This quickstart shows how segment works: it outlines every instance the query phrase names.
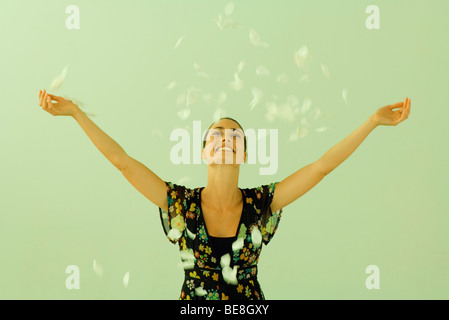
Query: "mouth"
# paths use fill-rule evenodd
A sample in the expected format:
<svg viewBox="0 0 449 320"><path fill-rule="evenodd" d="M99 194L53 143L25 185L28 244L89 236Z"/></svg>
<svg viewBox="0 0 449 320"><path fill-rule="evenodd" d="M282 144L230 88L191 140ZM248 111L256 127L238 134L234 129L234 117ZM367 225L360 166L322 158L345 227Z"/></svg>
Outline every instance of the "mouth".
<svg viewBox="0 0 449 320"><path fill-rule="evenodd" d="M234 150L228 147L220 147L215 150L217 151L223 151L234 152Z"/></svg>

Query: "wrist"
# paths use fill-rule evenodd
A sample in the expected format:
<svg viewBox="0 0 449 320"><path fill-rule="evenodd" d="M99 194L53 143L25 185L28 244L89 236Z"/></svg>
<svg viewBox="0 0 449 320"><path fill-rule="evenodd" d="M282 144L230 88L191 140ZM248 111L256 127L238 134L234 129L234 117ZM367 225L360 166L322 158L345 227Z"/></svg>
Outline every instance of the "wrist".
<svg viewBox="0 0 449 320"><path fill-rule="evenodd" d="M373 128L377 127L379 124L379 123L375 114L372 115L368 118L370 119L368 119L371 124L372 124Z"/></svg>
<svg viewBox="0 0 449 320"><path fill-rule="evenodd" d="M83 112L78 106L74 105L74 108L72 112L72 116L75 120L76 119L80 116L79 115L83 113Z"/></svg>

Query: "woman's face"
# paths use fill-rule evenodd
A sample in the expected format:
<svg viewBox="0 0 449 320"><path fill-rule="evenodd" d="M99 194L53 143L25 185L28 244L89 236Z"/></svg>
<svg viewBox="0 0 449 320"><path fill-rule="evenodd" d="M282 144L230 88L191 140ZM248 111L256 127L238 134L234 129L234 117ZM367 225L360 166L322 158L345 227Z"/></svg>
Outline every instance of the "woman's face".
<svg viewBox="0 0 449 320"><path fill-rule="evenodd" d="M210 128L206 137L206 144L202 152L202 158L207 160L207 164L240 164L246 162L246 153L244 150L244 133L237 123L228 119L223 119L213 124L211 128Z"/></svg>

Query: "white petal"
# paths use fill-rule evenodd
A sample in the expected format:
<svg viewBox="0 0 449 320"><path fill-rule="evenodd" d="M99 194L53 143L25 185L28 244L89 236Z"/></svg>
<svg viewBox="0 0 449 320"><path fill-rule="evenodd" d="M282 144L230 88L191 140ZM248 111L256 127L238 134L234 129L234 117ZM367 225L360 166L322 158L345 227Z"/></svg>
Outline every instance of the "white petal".
<svg viewBox="0 0 449 320"><path fill-rule="evenodd" d="M171 229L168 233L167 236L170 240L175 241L179 239L182 235L180 231L176 228Z"/></svg>
<svg viewBox="0 0 449 320"><path fill-rule="evenodd" d="M177 116L183 120L187 119L189 116L191 112L191 110L189 109L185 109L178 111L177 115L179 115Z"/></svg>
<svg viewBox="0 0 449 320"><path fill-rule="evenodd" d="M307 63L311 56L307 46L304 46L299 49L299 50L295 52L295 57L294 57L296 65L304 69L307 69Z"/></svg>
<svg viewBox="0 0 449 320"><path fill-rule="evenodd" d="M310 125L307 120L307 118L302 118L300 121L300 125L303 127L310 127Z"/></svg>
<svg viewBox="0 0 449 320"><path fill-rule="evenodd" d="M102 277L103 273L103 267L99 264L97 263L95 259L94 258L93 265L93 269L96 274L100 277Z"/></svg>
<svg viewBox="0 0 449 320"><path fill-rule="evenodd" d="M259 65L256 69L256 74L259 76L269 76L271 74L268 68L262 65Z"/></svg>
<svg viewBox="0 0 449 320"><path fill-rule="evenodd" d="M253 99L250 104L250 111L260 102L263 94L261 89L257 88L253 88L252 87L251 92L253 96Z"/></svg>
<svg viewBox="0 0 449 320"><path fill-rule="evenodd" d="M308 133L308 129L306 128L297 128L298 139L299 137L300 139L305 137Z"/></svg>
<svg viewBox="0 0 449 320"><path fill-rule="evenodd" d="M195 259L195 257L193 253L191 252L186 250L182 250L181 252L180 250L180 255L182 260L187 261L194 261Z"/></svg>
<svg viewBox="0 0 449 320"><path fill-rule="evenodd" d="M222 268L229 267L231 261L231 257L229 253L227 254L226 254L221 257L220 264Z"/></svg>
<svg viewBox="0 0 449 320"><path fill-rule="evenodd" d="M315 130L315 131L319 133L322 132L326 131L330 128L324 127L320 127Z"/></svg>
<svg viewBox="0 0 449 320"><path fill-rule="evenodd" d="M282 107L282 117L287 120L291 122L293 122L295 118L292 107L290 105L286 104L285 103Z"/></svg>
<svg viewBox="0 0 449 320"><path fill-rule="evenodd" d="M186 232L187 232L189 238L193 240L194 240L196 236L197 235L193 233L187 228L186 228Z"/></svg>
<svg viewBox="0 0 449 320"><path fill-rule="evenodd" d="M228 3L225 7L225 14L227 15L231 15L234 9L234 4L232 1Z"/></svg>
<svg viewBox="0 0 449 320"><path fill-rule="evenodd" d="M217 105L221 105L222 104L226 101L227 97L227 96L226 92L222 92L224 91L220 92L219 97L217 99Z"/></svg>
<svg viewBox="0 0 449 320"><path fill-rule="evenodd" d="M238 284L238 281L236 276L237 272L238 266L234 266L234 268L232 269L228 266L227 266L223 268L222 271L223 278L226 283L235 285Z"/></svg>
<svg viewBox="0 0 449 320"><path fill-rule="evenodd" d="M205 290L204 289L201 285L200 287L195 288L195 295L198 296L203 296L207 294L207 291Z"/></svg>
<svg viewBox="0 0 449 320"><path fill-rule="evenodd" d="M243 248L244 244L244 238L238 238L237 240L233 242L232 246L232 250L235 251L241 250Z"/></svg>
<svg viewBox="0 0 449 320"><path fill-rule="evenodd" d="M182 185L186 183L189 183L191 181L191 177L189 176L185 176L181 178L177 181L178 186L179 185Z"/></svg>
<svg viewBox="0 0 449 320"><path fill-rule="evenodd" d="M225 116L225 110L222 108L217 108L213 115L213 117L212 117L214 122L216 122L221 118Z"/></svg>
<svg viewBox="0 0 449 320"><path fill-rule="evenodd" d="M319 117L321 112L319 108L316 108L314 109L309 112L309 116L311 120L317 120Z"/></svg>
<svg viewBox="0 0 449 320"><path fill-rule="evenodd" d="M300 82L306 83L310 83L310 80L308 75L307 74L303 76L302 76L300 80Z"/></svg>
<svg viewBox="0 0 449 320"><path fill-rule="evenodd" d="M187 270L194 269L195 265L195 262L190 260L186 261L181 262L181 265L184 270Z"/></svg>
<svg viewBox="0 0 449 320"><path fill-rule="evenodd" d="M249 33L249 37L252 44L256 46L260 45L261 39L259 35L255 30L251 29L250 29Z"/></svg>
<svg viewBox="0 0 449 320"><path fill-rule="evenodd" d="M166 90L169 91L173 90L174 89L176 85L176 81L172 81L168 86L167 84Z"/></svg>
<svg viewBox="0 0 449 320"><path fill-rule="evenodd" d="M243 85L243 81L239 78L238 73L235 73L234 76L234 81L230 82L229 85L232 88L237 91L240 91L242 89Z"/></svg>
<svg viewBox="0 0 449 320"><path fill-rule="evenodd" d="M307 113L310 108L312 104L312 103L311 99L305 98L307 99L304 99L302 106L301 113L303 114Z"/></svg>
<svg viewBox="0 0 449 320"><path fill-rule="evenodd" d="M251 234L252 241L253 245L257 248L261 245L262 241L262 235L258 227L256 226L254 226L252 231Z"/></svg>
<svg viewBox="0 0 449 320"><path fill-rule="evenodd" d="M347 96L348 91L347 89L343 89L342 91L342 95L344 102L345 100L346 105L348 105Z"/></svg>
<svg viewBox="0 0 449 320"><path fill-rule="evenodd" d="M284 73L280 73L276 78L276 81L282 84L287 84L289 80L288 76Z"/></svg>
<svg viewBox="0 0 449 320"><path fill-rule="evenodd" d="M182 35L177 41L174 48L176 49L181 43L185 36L186 35Z"/></svg>
<svg viewBox="0 0 449 320"><path fill-rule="evenodd" d="M243 59L239 64L237 69L237 73L240 73L243 69L245 65L245 61Z"/></svg>
<svg viewBox="0 0 449 320"><path fill-rule="evenodd" d="M125 288L127 288L129 283L129 272L130 271L126 272L123 278L123 284Z"/></svg>
<svg viewBox="0 0 449 320"><path fill-rule="evenodd" d="M330 79L331 76L330 75L329 68L328 70L327 66L322 63L321 62L321 67L322 71L326 76L327 77Z"/></svg>
<svg viewBox="0 0 449 320"><path fill-rule="evenodd" d="M51 89L54 90L58 90L64 81L67 74L68 66L66 66L61 73L61 74L56 77L55 78L52 83L51 85Z"/></svg>

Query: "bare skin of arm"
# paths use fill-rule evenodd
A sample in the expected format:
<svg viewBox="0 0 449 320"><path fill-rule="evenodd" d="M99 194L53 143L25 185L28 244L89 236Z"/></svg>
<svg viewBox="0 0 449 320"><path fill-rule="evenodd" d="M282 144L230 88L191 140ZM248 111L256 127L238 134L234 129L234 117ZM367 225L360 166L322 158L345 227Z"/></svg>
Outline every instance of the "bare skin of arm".
<svg viewBox="0 0 449 320"><path fill-rule="evenodd" d="M322 179L336 168L353 153L372 131L378 126L382 125L391 126L395 126L407 119L410 112L411 100L407 97L404 102L400 102L380 108L359 127L353 132L329 150L318 160L306 166L295 172L283 180L276 186L271 205L272 213L291 203L303 195L319 183Z"/></svg>
<svg viewBox="0 0 449 320"><path fill-rule="evenodd" d="M71 101L58 96L50 95L44 90L39 92L39 105L46 111L54 116L70 116L74 118L99 151L117 168L134 187L148 199L156 205L167 212L168 208L165 182L152 171L138 161L129 156L120 145L99 128L78 106Z"/></svg>

